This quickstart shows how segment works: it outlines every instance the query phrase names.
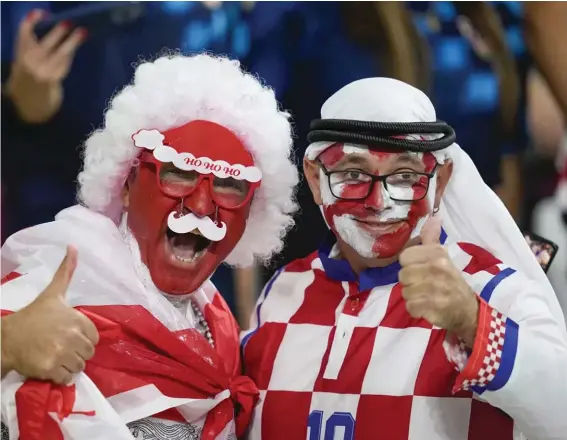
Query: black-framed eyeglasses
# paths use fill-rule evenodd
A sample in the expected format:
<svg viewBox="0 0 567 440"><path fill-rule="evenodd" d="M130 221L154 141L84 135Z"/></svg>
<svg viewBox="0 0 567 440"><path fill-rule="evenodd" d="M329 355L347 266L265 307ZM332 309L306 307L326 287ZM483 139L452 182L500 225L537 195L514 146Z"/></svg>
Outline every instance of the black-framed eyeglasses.
<svg viewBox="0 0 567 440"><path fill-rule="evenodd" d="M353 201L366 199L372 192L376 182L381 182L389 196L393 201L408 202L414 202L419 201L425 198L428 191L430 180L435 174L438 164L436 164L431 173L425 173L408 170L404 170L380 176L370 174L358 169L351 169L331 171L327 170L319 160L318 162L321 168L327 177L330 190L333 196L338 199Z"/></svg>

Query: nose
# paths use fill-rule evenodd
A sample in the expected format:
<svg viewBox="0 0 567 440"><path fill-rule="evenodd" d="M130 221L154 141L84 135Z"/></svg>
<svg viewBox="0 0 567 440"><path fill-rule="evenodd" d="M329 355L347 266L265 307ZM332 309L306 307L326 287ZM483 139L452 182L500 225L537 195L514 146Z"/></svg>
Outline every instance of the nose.
<svg viewBox="0 0 567 440"><path fill-rule="evenodd" d="M379 211L388 207L391 201L385 189L383 184L377 181L368 197L364 201L364 207L372 209Z"/></svg>
<svg viewBox="0 0 567 440"><path fill-rule="evenodd" d="M205 178L191 194L184 199L184 207L186 208L196 216L200 218L207 216L211 216L215 211L215 206L212 199L208 183Z"/></svg>

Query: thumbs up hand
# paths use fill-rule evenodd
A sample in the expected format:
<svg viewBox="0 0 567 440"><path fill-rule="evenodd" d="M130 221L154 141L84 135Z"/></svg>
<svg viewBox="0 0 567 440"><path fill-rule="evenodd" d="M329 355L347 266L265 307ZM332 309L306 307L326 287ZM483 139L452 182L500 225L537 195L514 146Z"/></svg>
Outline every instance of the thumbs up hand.
<svg viewBox="0 0 567 440"><path fill-rule="evenodd" d="M463 339L468 347L472 348L476 334L478 307L478 298L466 282L458 269L453 264L447 252L439 241L441 230L441 220L437 215L429 218L423 227L421 234L421 244L407 248L401 253L399 261L402 268L399 273L399 281L403 288L402 293L409 314L415 318L423 318L433 325L445 329Z"/></svg>
<svg viewBox="0 0 567 440"><path fill-rule="evenodd" d="M28 306L15 313L2 318L2 377L10 370L14 370L26 377L51 381L61 384L71 382L72 374L82 371L85 366L85 361L92 357L99 337L96 327L86 316L66 304L65 295L77 264L77 250L69 246L66 255L50 283L40 295Z"/></svg>

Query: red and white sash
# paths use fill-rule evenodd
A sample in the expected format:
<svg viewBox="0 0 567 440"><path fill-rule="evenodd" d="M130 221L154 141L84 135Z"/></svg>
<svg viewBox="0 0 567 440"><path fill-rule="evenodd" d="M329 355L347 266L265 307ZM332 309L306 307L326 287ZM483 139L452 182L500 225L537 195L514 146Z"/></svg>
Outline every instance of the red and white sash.
<svg viewBox="0 0 567 440"><path fill-rule="evenodd" d="M251 380L240 375L238 327L226 304L211 282L206 282L192 297L203 312L215 341L215 349L194 329L190 327L188 320L164 296L146 290L136 274L131 256L114 222L79 205L60 212L55 221L24 230L9 238L2 250L2 314L17 311L31 302L48 284L64 256L67 244L73 244L78 250L78 265L66 296L68 303L85 314L95 323L101 337L95 355L86 365L85 372L75 375L72 385L62 386L24 378L12 371L2 382L2 419L10 431L10 438L25 440L40 439L103 439L132 440L125 423L149 417L196 424L202 428L202 439L226 440L233 432L239 435L244 432L258 397L257 389Z"/></svg>

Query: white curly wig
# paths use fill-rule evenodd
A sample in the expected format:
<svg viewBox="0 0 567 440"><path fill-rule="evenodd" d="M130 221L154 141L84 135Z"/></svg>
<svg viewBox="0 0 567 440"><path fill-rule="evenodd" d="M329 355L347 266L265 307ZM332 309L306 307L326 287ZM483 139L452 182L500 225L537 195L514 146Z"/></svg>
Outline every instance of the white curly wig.
<svg viewBox="0 0 567 440"><path fill-rule="evenodd" d="M263 172L262 184L255 193L246 229L242 238L225 262L235 266L249 266L255 261L266 262L283 247L283 240L287 231L293 224L293 214L296 210L295 189L298 182L298 173L292 157L292 131L289 120L289 114L280 110L273 90L261 84L258 79L242 70L238 61L204 54L189 56L176 54L161 57L151 62L144 62L137 67L133 82L114 96L105 114L103 128L97 130L85 141L83 170L79 175L79 201L90 209L103 214L118 223L123 212L121 192L132 167L137 166L137 157L141 149L134 146L131 136L141 129L157 129L161 131L181 126L193 120L206 120L220 124L236 134L253 156L255 163Z"/></svg>

